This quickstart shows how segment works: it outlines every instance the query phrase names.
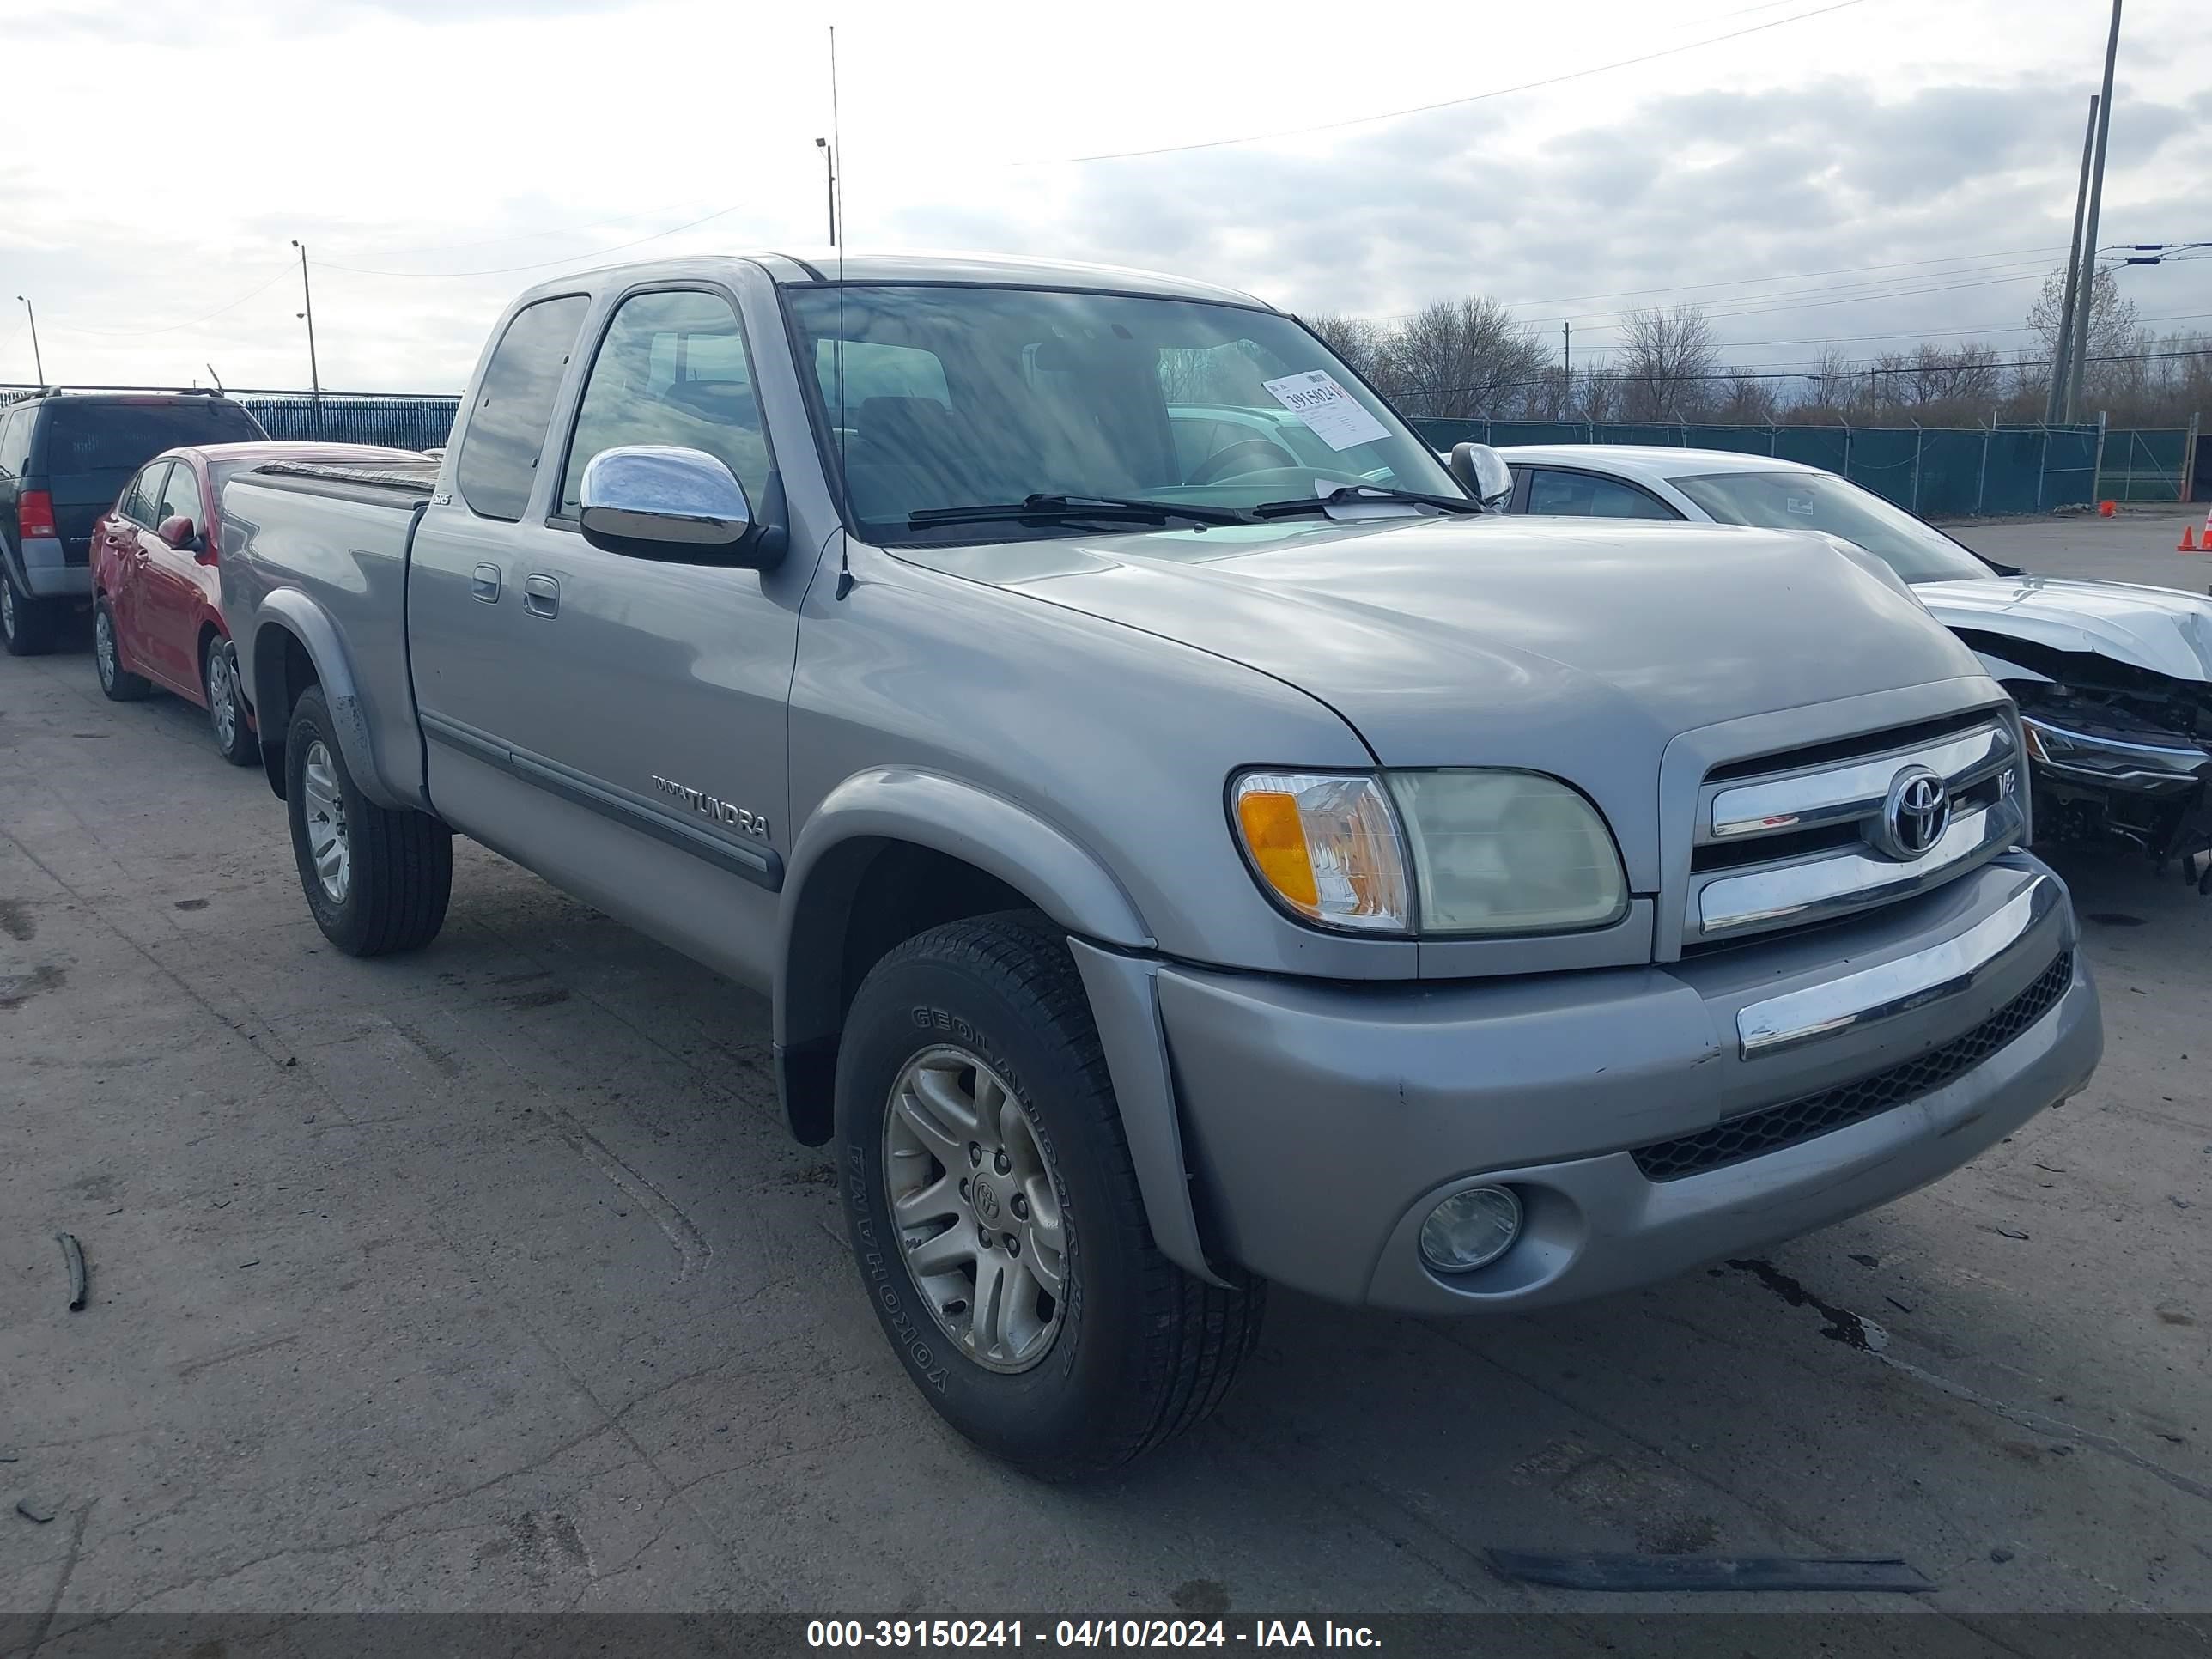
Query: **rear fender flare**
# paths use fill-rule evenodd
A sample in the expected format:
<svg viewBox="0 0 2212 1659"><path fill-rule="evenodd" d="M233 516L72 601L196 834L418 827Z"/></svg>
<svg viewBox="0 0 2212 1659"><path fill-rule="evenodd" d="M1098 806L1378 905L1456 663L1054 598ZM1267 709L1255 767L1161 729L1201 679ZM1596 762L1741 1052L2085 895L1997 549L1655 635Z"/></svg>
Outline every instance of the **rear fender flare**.
<svg viewBox="0 0 2212 1659"><path fill-rule="evenodd" d="M396 811L416 805L388 787L378 766L355 675L340 633L320 606L297 589L280 589L266 597L255 617L248 678L256 725L272 756L283 741L290 713L285 703L286 640L295 641L310 661L328 706L347 769L362 793L380 806ZM283 718L273 721L262 710L285 709Z"/></svg>

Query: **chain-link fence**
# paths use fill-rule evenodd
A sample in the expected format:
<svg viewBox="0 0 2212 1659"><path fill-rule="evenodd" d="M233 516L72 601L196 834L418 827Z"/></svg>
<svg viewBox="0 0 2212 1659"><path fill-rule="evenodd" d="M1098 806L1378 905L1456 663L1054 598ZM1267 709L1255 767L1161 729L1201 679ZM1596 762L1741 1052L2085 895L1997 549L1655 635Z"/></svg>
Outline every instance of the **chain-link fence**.
<svg viewBox="0 0 2212 1659"><path fill-rule="evenodd" d="M309 440L377 445L417 450L443 446L458 410L458 398L431 396L324 395L319 401L307 395L281 393L234 393L274 439Z"/></svg>
<svg viewBox="0 0 2212 1659"><path fill-rule="evenodd" d="M1778 425L1749 426L1425 419L1412 422L1431 443L1443 449L1462 441L1498 445L1604 443L1717 450L1773 456L1829 469L1923 516L1969 516L2031 513L2097 501L2100 450L2136 437L2161 438L2180 434L2105 433L2097 426L1947 428Z"/></svg>

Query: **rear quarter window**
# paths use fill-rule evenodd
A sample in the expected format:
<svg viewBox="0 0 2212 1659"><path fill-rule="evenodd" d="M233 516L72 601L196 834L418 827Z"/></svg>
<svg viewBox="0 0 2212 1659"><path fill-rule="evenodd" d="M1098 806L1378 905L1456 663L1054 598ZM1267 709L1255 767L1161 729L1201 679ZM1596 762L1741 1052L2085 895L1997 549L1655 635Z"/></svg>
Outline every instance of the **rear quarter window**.
<svg viewBox="0 0 2212 1659"><path fill-rule="evenodd" d="M519 520L526 508L561 383L591 302L582 295L539 301L518 312L506 328L481 378L457 459L455 481L469 508L481 516L507 521Z"/></svg>

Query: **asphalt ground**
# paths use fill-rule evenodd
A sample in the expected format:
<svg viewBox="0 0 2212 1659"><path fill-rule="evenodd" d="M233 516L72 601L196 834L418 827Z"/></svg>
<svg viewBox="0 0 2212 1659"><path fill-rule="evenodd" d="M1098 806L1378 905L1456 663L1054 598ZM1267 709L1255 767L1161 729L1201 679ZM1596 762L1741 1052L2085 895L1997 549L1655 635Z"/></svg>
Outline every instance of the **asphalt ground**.
<svg viewBox="0 0 2212 1659"><path fill-rule="evenodd" d="M1992 1613L2212 1612L2211 905L2132 860L2066 858L2107 1015L2107 1059L2088 1091L1930 1189L1763 1255L1583 1308L1480 1325L1384 1317L1278 1296L1261 1351L1217 1419L1148 1462L1091 1486L1044 1488L984 1461L939 1425L884 1343L848 1255L828 1158L785 1138L769 1079L766 1005L465 842L444 935L420 956L363 963L326 946L300 897L283 812L258 773L222 764L197 710L174 700L109 704L83 652L0 663L0 1632L55 1641L123 1613L632 1610L1060 1615L1483 1612L1569 1617L1513 1626L1568 1646L1601 1646L1599 1611L1881 1609L1970 1632ZM1903 1557L1940 1587L1922 1595L1596 1595L1509 1582L1486 1559L1495 1548ZM2168 552L2185 519L2139 515L1965 529L1972 545L2037 570L2205 586L2212 566ZM59 1230L83 1241L90 1305L69 1312Z"/></svg>

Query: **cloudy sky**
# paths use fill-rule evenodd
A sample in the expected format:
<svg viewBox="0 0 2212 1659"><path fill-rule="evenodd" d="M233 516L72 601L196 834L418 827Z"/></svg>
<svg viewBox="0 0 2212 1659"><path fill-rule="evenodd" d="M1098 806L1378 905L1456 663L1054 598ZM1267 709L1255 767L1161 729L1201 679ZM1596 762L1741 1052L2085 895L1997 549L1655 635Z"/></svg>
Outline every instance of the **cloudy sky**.
<svg viewBox="0 0 2212 1659"><path fill-rule="evenodd" d="M1405 0L1233 6L1127 0L1109 7L836 0L825 9L683 0L0 0L10 117L0 174L0 383L33 378L20 292L33 301L48 377L76 383L224 381L233 386L303 386L307 370L294 237L308 245L323 383L333 388L456 391L501 303L525 284L597 263L680 252L819 246L826 238L819 135L830 130L826 26L837 25L848 240L856 246L995 249L1164 268L1240 285L1290 308L1388 318L1435 298L1490 293L1554 339L1571 318L1578 361L1605 349L1623 308L1655 301L1706 303L1735 362L1802 365L1831 341L1857 357L1927 337L2023 345L2022 313L2066 242L2083 125L2110 15L2105 0L1558 0L1537 6ZM2100 242L2212 241L2212 7L2201 0L2128 0ZM2121 283L2154 329L2212 329L2212 258L2124 271Z"/></svg>

